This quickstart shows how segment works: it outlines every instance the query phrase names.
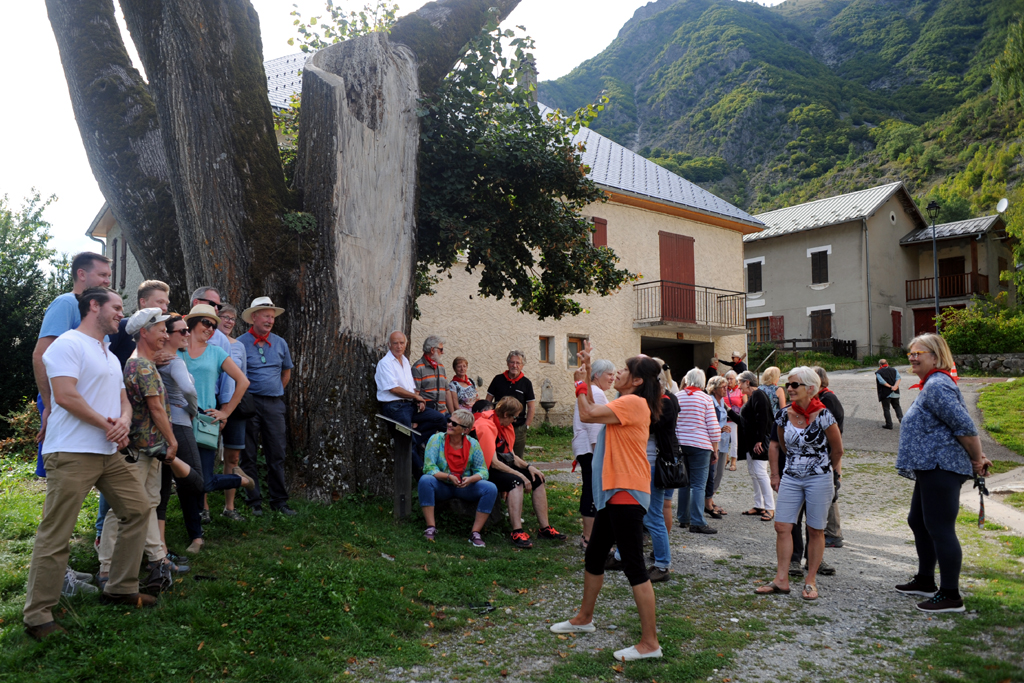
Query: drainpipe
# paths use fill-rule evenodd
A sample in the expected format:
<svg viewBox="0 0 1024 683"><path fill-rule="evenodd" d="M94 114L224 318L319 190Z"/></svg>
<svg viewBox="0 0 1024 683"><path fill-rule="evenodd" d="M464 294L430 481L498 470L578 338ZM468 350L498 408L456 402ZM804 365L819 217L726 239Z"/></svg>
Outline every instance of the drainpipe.
<svg viewBox="0 0 1024 683"><path fill-rule="evenodd" d="M868 338L867 355L871 356L872 348L873 333L872 322L871 295L869 256L869 239L867 222L866 217L862 217L862 223L864 235L865 255L865 265L867 304Z"/></svg>
<svg viewBox="0 0 1024 683"><path fill-rule="evenodd" d="M90 233L86 235L92 240L100 244L101 245L100 254L105 256L106 244L103 240L94 236Z"/></svg>

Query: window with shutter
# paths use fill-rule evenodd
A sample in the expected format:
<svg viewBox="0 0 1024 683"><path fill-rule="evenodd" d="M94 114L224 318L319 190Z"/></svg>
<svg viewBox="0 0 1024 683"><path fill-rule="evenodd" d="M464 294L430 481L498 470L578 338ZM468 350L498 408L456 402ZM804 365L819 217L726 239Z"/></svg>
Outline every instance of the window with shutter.
<svg viewBox="0 0 1024 683"><path fill-rule="evenodd" d="M762 292L762 263L749 263L747 266L747 291L750 293Z"/></svg>
<svg viewBox="0 0 1024 683"><path fill-rule="evenodd" d="M593 241L594 246L600 247L603 246L607 246L607 220L602 218L594 217L592 219L594 224Z"/></svg>
<svg viewBox="0 0 1024 683"><path fill-rule="evenodd" d="M818 251L811 254L812 268L812 284L822 284L828 282L828 255L827 251Z"/></svg>

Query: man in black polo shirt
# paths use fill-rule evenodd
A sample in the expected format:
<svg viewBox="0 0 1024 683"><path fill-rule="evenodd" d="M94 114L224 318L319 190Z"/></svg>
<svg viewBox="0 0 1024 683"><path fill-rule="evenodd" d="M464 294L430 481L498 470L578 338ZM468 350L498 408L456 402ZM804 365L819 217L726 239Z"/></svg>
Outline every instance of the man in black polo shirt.
<svg viewBox="0 0 1024 683"><path fill-rule="evenodd" d="M526 407L525 416L522 412L513 423L515 431L515 441L513 452L518 458L523 459L526 442L526 432L532 423L536 407L536 401L532 384L522 371L525 361L525 353L519 350L511 350L506 359L508 371L495 376L488 387L486 400L496 404L502 397L511 396L515 398Z"/></svg>

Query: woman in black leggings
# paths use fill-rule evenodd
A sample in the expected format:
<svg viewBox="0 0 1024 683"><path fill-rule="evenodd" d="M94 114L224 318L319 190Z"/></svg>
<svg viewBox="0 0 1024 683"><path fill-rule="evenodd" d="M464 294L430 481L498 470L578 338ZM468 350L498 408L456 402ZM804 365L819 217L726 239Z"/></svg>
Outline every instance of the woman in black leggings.
<svg viewBox="0 0 1024 683"><path fill-rule="evenodd" d="M899 593L931 598L918 604L917 609L930 613L966 611L958 587L962 558L961 548L955 530L961 485L972 476L988 476L989 461L982 451L980 440L961 393L950 371L953 367L952 355L944 339L934 333L916 337L910 342L908 355L912 371L922 380L912 388L920 388L920 394L907 411L901 425L900 442L896 466L898 473L915 481L908 522L913 533L919 561L918 572L910 582L895 586ZM940 586L935 583L936 563L940 572Z"/></svg>

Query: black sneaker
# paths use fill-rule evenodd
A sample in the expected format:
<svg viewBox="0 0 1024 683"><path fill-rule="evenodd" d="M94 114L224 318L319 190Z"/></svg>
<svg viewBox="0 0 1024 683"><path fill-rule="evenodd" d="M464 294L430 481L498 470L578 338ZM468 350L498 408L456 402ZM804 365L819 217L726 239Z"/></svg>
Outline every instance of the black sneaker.
<svg viewBox="0 0 1024 683"><path fill-rule="evenodd" d="M263 517L263 512L262 507L258 505L250 507L250 513L255 517Z"/></svg>
<svg viewBox="0 0 1024 683"><path fill-rule="evenodd" d="M796 560L792 560L790 564L788 575L798 577L802 577L804 572L800 561Z"/></svg>
<svg viewBox="0 0 1024 683"><path fill-rule="evenodd" d="M825 548L842 548L844 545L843 539L831 537L827 537L825 541Z"/></svg>
<svg viewBox="0 0 1024 683"><path fill-rule="evenodd" d="M948 597L940 590L930 599L917 604L916 607L919 611L930 613L961 613L965 611L963 599L959 596L955 597Z"/></svg>
<svg viewBox="0 0 1024 683"><path fill-rule="evenodd" d="M203 509L200 514L200 518L201 524L205 525L209 525L212 523L212 519L208 509Z"/></svg>
<svg viewBox="0 0 1024 683"><path fill-rule="evenodd" d="M707 534L717 534L717 530L712 528L708 525L700 526L694 525L690 525L689 530L690 533Z"/></svg>
<svg viewBox="0 0 1024 683"><path fill-rule="evenodd" d="M668 581L670 577L670 572L666 569L662 569L655 566L652 566L647 569L649 579L652 583Z"/></svg>
<svg viewBox="0 0 1024 683"><path fill-rule="evenodd" d="M276 511L286 516L294 516L298 514L295 510L291 509L287 504L283 504L272 508Z"/></svg>
<svg viewBox="0 0 1024 683"><path fill-rule="evenodd" d="M529 549L533 547L533 545L528 534L521 529L511 532L511 542L517 547L525 549Z"/></svg>
<svg viewBox="0 0 1024 683"><path fill-rule="evenodd" d="M936 594L938 590L933 578L929 580L922 579L918 576L914 576L910 582L904 584L896 585L895 590L902 594L920 596L930 598Z"/></svg>
<svg viewBox="0 0 1024 683"><path fill-rule="evenodd" d="M558 532L555 528L549 525L538 530L538 534L540 538L552 540L564 540L568 537L563 533Z"/></svg>
<svg viewBox="0 0 1024 683"><path fill-rule="evenodd" d="M824 576L831 576L836 574L836 568L830 565L823 560L820 563L817 574Z"/></svg>

